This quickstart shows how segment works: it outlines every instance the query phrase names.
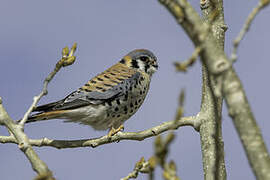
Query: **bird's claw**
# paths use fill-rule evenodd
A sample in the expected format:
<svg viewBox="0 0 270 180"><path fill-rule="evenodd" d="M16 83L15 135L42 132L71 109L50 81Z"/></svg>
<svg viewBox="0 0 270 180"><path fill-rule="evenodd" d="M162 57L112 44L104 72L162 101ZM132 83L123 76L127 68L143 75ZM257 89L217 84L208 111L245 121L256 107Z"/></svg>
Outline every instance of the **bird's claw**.
<svg viewBox="0 0 270 180"><path fill-rule="evenodd" d="M121 131L124 130L124 126L122 125L116 129L113 127L111 129L108 134L108 137L111 137Z"/></svg>

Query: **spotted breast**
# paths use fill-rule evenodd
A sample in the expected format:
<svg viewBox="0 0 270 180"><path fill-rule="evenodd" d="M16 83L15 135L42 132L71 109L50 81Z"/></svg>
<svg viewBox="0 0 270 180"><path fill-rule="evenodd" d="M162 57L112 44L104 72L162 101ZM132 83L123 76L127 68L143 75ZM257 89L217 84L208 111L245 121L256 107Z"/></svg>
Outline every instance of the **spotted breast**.
<svg viewBox="0 0 270 180"><path fill-rule="evenodd" d="M156 58L153 53L148 50L143 49L139 49L131 52L122 58L119 62L90 80L86 84L63 99L55 102L36 107L35 110L39 112L31 115L26 122L31 122L50 119L65 119L65 122L77 122L83 124L92 126L94 129L99 130L114 129L118 128L137 111L143 102L149 89L149 85L151 80L152 74L158 69Z"/></svg>

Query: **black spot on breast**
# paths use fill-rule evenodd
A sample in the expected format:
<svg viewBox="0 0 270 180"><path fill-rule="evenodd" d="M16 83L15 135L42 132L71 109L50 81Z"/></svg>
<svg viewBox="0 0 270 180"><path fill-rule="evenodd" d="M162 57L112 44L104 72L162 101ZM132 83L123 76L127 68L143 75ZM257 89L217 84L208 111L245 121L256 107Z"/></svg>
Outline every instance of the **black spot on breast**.
<svg viewBox="0 0 270 180"><path fill-rule="evenodd" d="M127 101L128 99L128 93L126 93L124 97L124 100Z"/></svg>
<svg viewBox="0 0 270 180"><path fill-rule="evenodd" d="M139 99L138 102L141 103L142 99Z"/></svg>
<svg viewBox="0 0 270 180"><path fill-rule="evenodd" d="M113 113L112 117L114 118L115 116Z"/></svg>
<svg viewBox="0 0 270 180"><path fill-rule="evenodd" d="M85 86L90 86L90 84L86 83Z"/></svg>
<svg viewBox="0 0 270 180"><path fill-rule="evenodd" d="M131 109L130 113L133 113L134 111L135 110Z"/></svg>
<svg viewBox="0 0 270 180"><path fill-rule="evenodd" d="M121 115L119 114L117 115L118 119Z"/></svg>
<svg viewBox="0 0 270 180"><path fill-rule="evenodd" d="M128 110L126 106L124 108L124 113L127 114Z"/></svg>
<svg viewBox="0 0 270 180"><path fill-rule="evenodd" d="M117 112L119 109L117 106L114 110Z"/></svg>
<svg viewBox="0 0 270 180"><path fill-rule="evenodd" d="M140 81L144 81L144 77L142 75L140 78Z"/></svg>
<svg viewBox="0 0 270 180"><path fill-rule="evenodd" d="M138 102L136 100L135 103L136 107L138 104Z"/></svg>
<svg viewBox="0 0 270 180"><path fill-rule="evenodd" d="M89 81L94 84L97 82L94 80Z"/></svg>
<svg viewBox="0 0 270 180"><path fill-rule="evenodd" d="M115 75L117 74L111 72L110 74L114 76Z"/></svg>
<svg viewBox="0 0 270 180"><path fill-rule="evenodd" d="M130 85L129 90L132 91L132 86L131 87Z"/></svg>
<svg viewBox="0 0 270 180"><path fill-rule="evenodd" d="M134 107L133 103L130 103L130 107L133 108Z"/></svg>
<svg viewBox="0 0 270 180"><path fill-rule="evenodd" d="M117 99L116 102L119 106L121 104L119 99Z"/></svg>
<svg viewBox="0 0 270 180"><path fill-rule="evenodd" d="M141 96L143 93L141 89L139 93L140 93Z"/></svg>

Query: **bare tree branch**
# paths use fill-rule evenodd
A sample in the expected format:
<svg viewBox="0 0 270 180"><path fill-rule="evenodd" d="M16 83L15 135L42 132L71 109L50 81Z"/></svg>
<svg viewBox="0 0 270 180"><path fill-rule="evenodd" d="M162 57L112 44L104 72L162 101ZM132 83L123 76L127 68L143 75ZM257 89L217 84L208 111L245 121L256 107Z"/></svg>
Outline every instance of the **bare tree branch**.
<svg viewBox="0 0 270 180"><path fill-rule="evenodd" d="M202 75L203 81L202 90L201 113L205 115L205 119L202 121L202 125L200 133L202 150L203 157L204 171L205 179L226 180L226 172L224 156L224 145L222 135L222 106L223 98L220 96L215 96L216 92L220 89L215 85L213 75L209 74L206 66L202 63ZM211 27L209 30L216 42L216 46L222 50L224 50L225 31L228 30L224 20L223 0L201 0L200 5L204 21L208 23Z"/></svg>
<svg viewBox="0 0 270 180"><path fill-rule="evenodd" d="M241 140L251 166L257 179L270 179L270 158L262 136L252 112L241 83L229 60L222 49L218 47L215 39L211 33L208 33L209 25L203 22L201 18L186 0L160 0L171 13L186 32L195 45L203 47L201 55L201 59L204 65L205 64L208 71L213 77L214 83L221 84L221 93L225 98L228 109Z"/></svg>
<svg viewBox="0 0 270 180"><path fill-rule="evenodd" d="M120 179L123 180L136 179L139 173L150 173L152 172L154 167L153 167L155 163L153 162L155 161L153 157L151 158L147 161L146 162L143 156L136 164L133 171L126 176L126 177Z"/></svg>
<svg viewBox="0 0 270 180"><path fill-rule="evenodd" d="M203 78L202 97L201 108L200 113L200 121L201 123L199 132L200 132L203 160L204 176L206 180L213 179L226 179L226 172L224 160L224 151L221 130L222 97L216 98L213 92L216 87L212 87L211 79L204 64L202 73ZM197 38L202 41L208 41L208 34L213 34L217 47L223 51L224 45L224 37L225 31L227 27L224 22L223 7L222 1L201 0L200 4L202 9L205 28L204 34ZM187 2L182 1L186 9L183 9L176 3L180 1L164 1L160 0L160 1L176 18L179 23L183 24L187 27L186 31L194 37L199 36L192 32L188 29L192 30L192 28L196 27L200 30L195 23L185 22L187 14L186 15L185 10L190 12L194 11L186 4ZM196 50L193 54L191 59L196 58L203 50L204 46L203 42L202 45L196 44ZM194 39L194 43L198 40ZM180 22L179 19L184 19ZM199 18L199 21L203 22Z"/></svg>
<svg viewBox="0 0 270 180"><path fill-rule="evenodd" d="M34 171L35 171L39 174L50 174L50 178L53 179L54 179L52 174L45 163L41 160L33 149L26 134L23 132L19 125L14 123L14 122L7 113L2 104L2 100L0 96L0 121L4 123L4 124L12 134L12 136L11 136L16 142L21 151L24 153L30 162Z"/></svg>
<svg viewBox="0 0 270 180"><path fill-rule="evenodd" d="M23 131L24 128L23 128L26 121L28 117L35 107L38 102L43 96L47 94L47 88L48 84L59 70L63 67L73 64L76 58L73 56L76 49L77 44L75 43L69 52L68 46L67 48L66 46L62 51L62 57L57 63L54 70L49 75L45 80L43 85L43 89L41 93L33 98L33 102L32 104L25 114L22 120L17 124L12 120L3 107L1 97L0 98L0 124L6 126L11 134L9 138L16 142L19 146L20 150L24 153L30 162L34 171L38 172L38 177L37 175L36 179L43 179L46 177L47 180L52 180L54 179L52 174L45 163L40 159L33 149L31 145L30 141L27 136Z"/></svg>
<svg viewBox="0 0 270 180"><path fill-rule="evenodd" d="M47 138L39 139L30 139L29 141L30 145L35 146L41 147L42 146L48 146L60 149L67 148L89 147L93 147L93 148L101 145L110 143L114 142L118 142L122 140L132 140L141 141L147 138L155 136L169 130L176 129L182 126L190 126L194 127L198 126L198 116L192 116L188 117L184 117L180 119L177 121L174 120L163 123L161 125L150 128L150 129L138 132L119 132L111 137L107 135L103 136L99 138L92 139L72 140L52 140ZM10 136L0 136L0 142L3 143L13 143L18 144L18 142L14 137Z"/></svg>
<svg viewBox="0 0 270 180"><path fill-rule="evenodd" d="M247 18L246 21L241 30L235 39L233 45L233 52L231 56L231 59L233 62L236 61L237 57L237 53L238 47L240 43L244 37L245 35L248 31L251 25L251 24L256 16L260 11L261 10L265 7L270 3L270 0L260 0L257 5L252 11Z"/></svg>
<svg viewBox="0 0 270 180"><path fill-rule="evenodd" d="M63 67L71 65L75 62L76 57L74 55L75 52L78 44L74 43L70 51L69 51L68 47L63 48L62 52L62 56L61 60L58 61L54 69L48 76L44 81L43 86L41 93L33 98L33 102L27 111L24 115L22 120L19 123L22 128L27 120L27 119L31 112L32 112L39 101L45 94L46 96L48 92L47 88L49 83L60 69Z"/></svg>

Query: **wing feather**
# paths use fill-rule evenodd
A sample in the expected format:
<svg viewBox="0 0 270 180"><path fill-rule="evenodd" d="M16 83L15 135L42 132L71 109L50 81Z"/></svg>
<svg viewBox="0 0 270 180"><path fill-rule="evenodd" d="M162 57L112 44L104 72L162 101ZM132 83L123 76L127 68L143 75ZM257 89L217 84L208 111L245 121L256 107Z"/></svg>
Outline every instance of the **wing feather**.
<svg viewBox="0 0 270 180"><path fill-rule="evenodd" d="M41 111L45 112L59 110L65 110L72 109L93 104L102 104L102 103L110 101L117 97L119 97L125 95L128 90L132 85L134 81L138 81L140 77L141 76L139 72L133 72L133 74L129 74L129 78L124 79L124 77L121 81L119 80L119 81L117 85L113 86L108 89L104 91L87 91L81 88L79 90L75 91L69 95L65 98L59 101L51 103L36 107L34 111ZM120 79L122 77L117 78Z"/></svg>

